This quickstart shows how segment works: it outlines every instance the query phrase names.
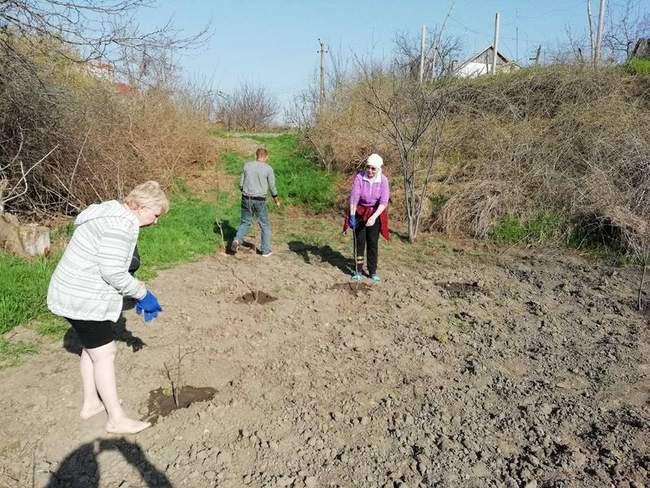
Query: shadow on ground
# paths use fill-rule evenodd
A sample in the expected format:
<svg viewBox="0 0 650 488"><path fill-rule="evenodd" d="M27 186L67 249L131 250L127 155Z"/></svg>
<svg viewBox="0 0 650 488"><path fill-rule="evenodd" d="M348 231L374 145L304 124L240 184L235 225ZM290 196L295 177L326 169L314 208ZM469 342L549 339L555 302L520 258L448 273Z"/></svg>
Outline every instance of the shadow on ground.
<svg viewBox="0 0 650 488"><path fill-rule="evenodd" d="M173 488L167 476L148 460L139 444L130 442L124 438L117 439L99 439L82 445L69 454L61 463L56 471L52 474L45 488L96 488L100 486L100 475L97 457L101 452L110 451L118 451L128 463L137 469L143 481L142 486L164 488Z"/></svg>
<svg viewBox="0 0 650 488"><path fill-rule="evenodd" d="M311 245L300 241L290 241L288 244L289 249L302 257L305 263L312 264L312 255L320 258L321 262L325 262L338 269L345 274L353 273L354 265L353 259L347 257L332 248L328 245L322 246Z"/></svg>
<svg viewBox="0 0 650 488"><path fill-rule="evenodd" d="M213 232L219 236L223 235L224 242L231 242L235 236L238 229L232 225L229 220L225 220L221 221L215 220L213 227Z"/></svg>
<svg viewBox="0 0 650 488"><path fill-rule="evenodd" d="M114 340L118 342L124 342L131 348L133 352L137 352L144 348L146 344L142 339L134 335L126 326L126 318L121 315L113 330ZM69 327L64 336L63 341L63 346L66 351L76 355L81 355L82 347L77 334L73 328ZM127 309L130 307L124 307Z"/></svg>

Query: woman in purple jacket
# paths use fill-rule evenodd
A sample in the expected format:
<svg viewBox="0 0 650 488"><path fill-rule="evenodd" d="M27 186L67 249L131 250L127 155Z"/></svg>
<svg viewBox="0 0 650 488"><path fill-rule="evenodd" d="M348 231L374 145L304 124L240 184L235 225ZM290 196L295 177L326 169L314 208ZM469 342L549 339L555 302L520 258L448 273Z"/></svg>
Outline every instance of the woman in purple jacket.
<svg viewBox="0 0 650 488"><path fill-rule="evenodd" d="M377 273L378 251L378 242L380 233L385 239L389 239L387 215L386 209L388 205L390 194L388 180L382 173L383 159L377 154L372 154L368 157L365 170L357 174L354 179L350 199L350 211L348 223L355 233L356 256L355 271L352 277L353 282L361 280L364 261L364 250L367 257L368 275L373 282L380 282L380 277Z"/></svg>

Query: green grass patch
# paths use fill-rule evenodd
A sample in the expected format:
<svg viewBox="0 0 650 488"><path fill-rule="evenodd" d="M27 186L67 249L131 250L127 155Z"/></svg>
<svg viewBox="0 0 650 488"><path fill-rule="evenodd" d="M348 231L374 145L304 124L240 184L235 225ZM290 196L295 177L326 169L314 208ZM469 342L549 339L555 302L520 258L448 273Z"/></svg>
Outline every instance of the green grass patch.
<svg viewBox="0 0 650 488"><path fill-rule="evenodd" d="M246 160L246 156L240 153L234 152L224 152L221 157L221 161L223 164L225 171L229 174L235 176L239 176ZM237 181L237 185L240 183Z"/></svg>
<svg viewBox="0 0 650 488"><path fill-rule="evenodd" d="M45 299L50 277L58 261L58 256L53 258L43 257L33 260L25 260L0 251L0 334L12 329L18 325L48 314Z"/></svg>
<svg viewBox="0 0 650 488"><path fill-rule="evenodd" d="M436 194L436 195L431 196L431 214L436 215L442 208L449 198L447 195Z"/></svg>
<svg viewBox="0 0 650 488"><path fill-rule="evenodd" d="M547 244L551 243L580 251L581 254L606 261L611 265L623 267L635 264L642 264L639 258L630 254L623 244L617 228L604 226L600 227L588 227L572 222L553 212L540 212L527 219L512 215L504 216L492 230L489 235L491 239L501 244Z"/></svg>
<svg viewBox="0 0 650 488"><path fill-rule="evenodd" d="M37 352L37 348L30 344L22 342L13 343L0 336L0 369L16 366L20 364L26 355L34 354Z"/></svg>
<svg viewBox="0 0 650 488"><path fill-rule="evenodd" d="M637 58L633 58L628 61L622 65L623 70L629 74L646 75L650 75L650 59Z"/></svg>
<svg viewBox="0 0 650 488"><path fill-rule="evenodd" d="M543 243L561 239L563 235L566 235L567 225L566 221L560 216L552 212L540 212L527 219L522 218L514 215L508 215L499 220L497 224L491 231L489 235L491 239L503 244L522 243Z"/></svg>
<svg viewBox="0 0 650 488"><path fill-rule="evenodd" d="M239 220L238 200L234 201L232 195L226 192L218 195L214 202L207 202L196 198L182 181L178 181L171 199L169 213L162 217L157 225L141 229L138 245L141 257L142 266L137 274L138 279L149 280L156 276L157 271L213 253L221 246L221 235L214 221L219 220L226 240L232 238ZM68 323L48 312L46 304L46 298L49 281L61 255L27 260L0 251L0 335L19 325L29 323L41 334L59 338L66 332ZM71 236L74 228L71 222L51 232L53 241Z"/></svg>
<svg viewBox="0 0 650 488"><path fill-rule="evenodd" d="M270 136L256 135L251 137L266 147L269 152L269 161L274 169L279 196L286 203L292 205L301 205L314 212L319 212L330 208L334 205L336 196L335 185L338 176L337 172L327 172L315 164L316 158L313 152L300 143L299 137L293 134L283 134L279 136Z"/></svg>
<svg viewBox="0 0 650 488"><path fill-rule="evenodd" d="M48 336L54 339L62 339L67 331L70 327L69 323L63 318L48 313L44 316L35 320L30 323L30 327L37 331L40 335Z"/></svg>
<svg viewBox="0 0 650 488"><path fill-rule="evenodd" d="M232 229L239 216L239 207L225 191L219 195L215 202L208 202L195 197L188 192L182 191L172 196L170 203L170 211L153 226L141 229L138 245L141 257L142 266L137 274L138 278L145 280L151 280L158 271L169 268L177 264L194 260L202 256L212 254L222 245L220 233L215 223L218 219L224 231L224 237L227 241L232 235Z"/></svg>

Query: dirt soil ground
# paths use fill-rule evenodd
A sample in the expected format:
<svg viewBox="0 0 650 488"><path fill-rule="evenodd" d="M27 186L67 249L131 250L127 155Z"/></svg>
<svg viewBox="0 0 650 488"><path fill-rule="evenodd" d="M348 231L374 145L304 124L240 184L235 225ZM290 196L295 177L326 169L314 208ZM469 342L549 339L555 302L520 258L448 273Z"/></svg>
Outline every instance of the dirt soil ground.
<svg viewBox="0 0 650 488"><path fill-rule="evenodd" d="M572 255L516 249L500 255L475 247L432 240L412 248L400 242L382 243L380 269L384 281L356 289L348 286L347 257L333 248L295 241L275 242L273 257L265 258L245 250L235 256L217 255L161 273L152 283L165 311L152 325L144 325L132 310L126 311L117 360L118 388L126 408L135 416L147 418L149 393L160 388L172 394L164 367L178 372L179 353L181 385L215 388L214 397L161 417L152 428L128 439L104 433L105 414L81 422L78 416L81 396L75 341L71 333L19 367L0 371L0 487L171 487L636 487L650 486L650 340L648 317L635 311L638 271L613 268ZM276 299L263 302L241 298L257 290Z"/></svg>

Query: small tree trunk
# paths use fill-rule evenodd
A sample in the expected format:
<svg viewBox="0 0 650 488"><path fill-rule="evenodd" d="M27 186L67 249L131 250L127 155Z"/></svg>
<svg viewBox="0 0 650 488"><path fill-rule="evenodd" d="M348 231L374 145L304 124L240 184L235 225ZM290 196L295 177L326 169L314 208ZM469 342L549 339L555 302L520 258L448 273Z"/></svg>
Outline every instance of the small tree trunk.
<svg viewBox="0 0 650 488"><path fill-rule="evenodd" d="M413 218L409 218L408 227L408 233L409 243L413 244L415 242L417 235L417 230L415 226L415 223Z"/></svg>
<svg viewBox="0 0 650 488"><path fill-rule="evenodd" d="M0 214L4 213L4 192L9 182L5 179L1 179L3 180L0 180Z"/></svg>

